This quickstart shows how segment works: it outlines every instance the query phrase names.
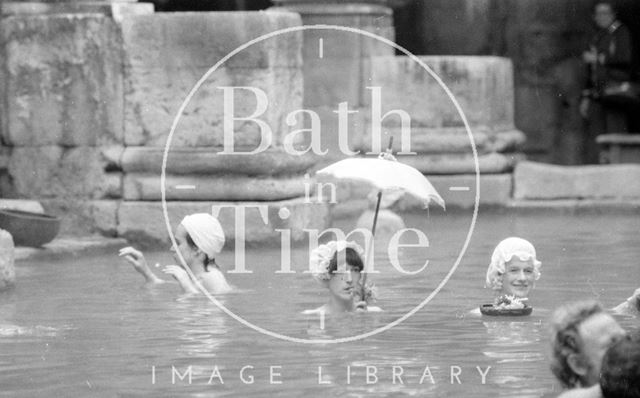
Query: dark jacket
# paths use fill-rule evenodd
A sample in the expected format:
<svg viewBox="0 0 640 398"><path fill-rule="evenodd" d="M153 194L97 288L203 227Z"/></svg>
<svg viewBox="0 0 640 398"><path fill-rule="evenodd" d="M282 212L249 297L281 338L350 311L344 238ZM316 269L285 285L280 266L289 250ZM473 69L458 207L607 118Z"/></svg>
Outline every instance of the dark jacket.
<svg viewBox="0 0 640 398"><path fill-rule="evenodd" d="M630 30L617 20L606 29L602 29L597 32L589 43L589 48L596 48L598 55L598 62L595 64L588 64L588 80L586 83L586 88L593 96L597 97L607 83L628 81L631 79L632 63L632 47Z"/></svg>

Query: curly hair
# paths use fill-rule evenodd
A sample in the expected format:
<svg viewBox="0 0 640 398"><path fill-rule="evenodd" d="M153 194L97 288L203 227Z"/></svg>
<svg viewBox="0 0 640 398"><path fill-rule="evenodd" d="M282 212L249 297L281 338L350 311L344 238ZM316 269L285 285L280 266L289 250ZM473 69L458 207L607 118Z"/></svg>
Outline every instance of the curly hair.
<svg viewBox="0 0 640 398"><path fill-rule="evenodd" d="M580 386L582 381L579 375L576 375L568 363L568 359L571 354L580 354L583 348L583 343L578 330L579 326L587 319L596 314L604 312L603 307L596 301L591 300L568 303L555 310L551 320L551 341L552 347L551 363L550 367L552 372L565 388L574 388Z"/></svg>

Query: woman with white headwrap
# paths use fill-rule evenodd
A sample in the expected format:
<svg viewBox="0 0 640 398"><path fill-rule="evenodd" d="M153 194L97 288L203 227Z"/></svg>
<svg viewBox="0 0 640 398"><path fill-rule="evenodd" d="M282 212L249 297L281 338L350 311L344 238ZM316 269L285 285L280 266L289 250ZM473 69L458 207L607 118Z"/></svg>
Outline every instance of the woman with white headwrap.
<svg viewBox="0 0 640 398"><path fill-rule="evenodd" d="M163 270L166 274L172 275L178 282L186 293L198 293L198 283L210 293L214 294L230 292L231 288L228 284L223 274L215 262L215 255L221 251L225 241L225 236L221 226L217 219L209 214L200 213L186 216L174 232L175 246L171 249L177 262L182 265L167 265ZM148 283L163 283L164 281L156 276L150 269L142 253L132 247L121 248L119 255L123 257L135 267L136 271L140 272Z"/></svg>

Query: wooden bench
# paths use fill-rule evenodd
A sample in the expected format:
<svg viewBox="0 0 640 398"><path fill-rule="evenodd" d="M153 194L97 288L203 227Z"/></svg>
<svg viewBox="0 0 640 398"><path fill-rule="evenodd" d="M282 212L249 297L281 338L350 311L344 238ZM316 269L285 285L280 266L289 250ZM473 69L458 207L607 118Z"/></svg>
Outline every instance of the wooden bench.
<svg viewBox="0 0 640 398"><path fill-rule="evenodd" d="M596 141L602 146L599 159L601 164L632 163L640 163L640 134L605 134L603 135L598 135Z"/></svg>

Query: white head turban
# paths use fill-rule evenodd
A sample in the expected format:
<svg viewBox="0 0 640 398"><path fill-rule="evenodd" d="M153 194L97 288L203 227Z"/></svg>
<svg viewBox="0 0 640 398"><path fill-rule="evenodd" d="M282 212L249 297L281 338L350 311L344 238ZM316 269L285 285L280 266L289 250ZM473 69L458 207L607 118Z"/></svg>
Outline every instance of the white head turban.
<svg viewBox="0 0 640 398"><path fill-rule="evenodd" d="M515 257L519 258L522 261L532 260L534 271L535 280L539 280L541 262L536 259L536 251L533 245L527 240L516 237L510 237L498 243L492 255L491 262L488 268L486 278L486 286L498 290L501 288L501 280L502 276L505 272L506 264Z"/></svg>
<svg viewBox="0 0 640 398"><path fill-rule="evenodd" d="M197 213L185 217L181 223L197 247L205 253L210 259L214 258L216 254L220 252L225 242L225 236L222 227L217 219L211 215L206 213Z"/></svg>

